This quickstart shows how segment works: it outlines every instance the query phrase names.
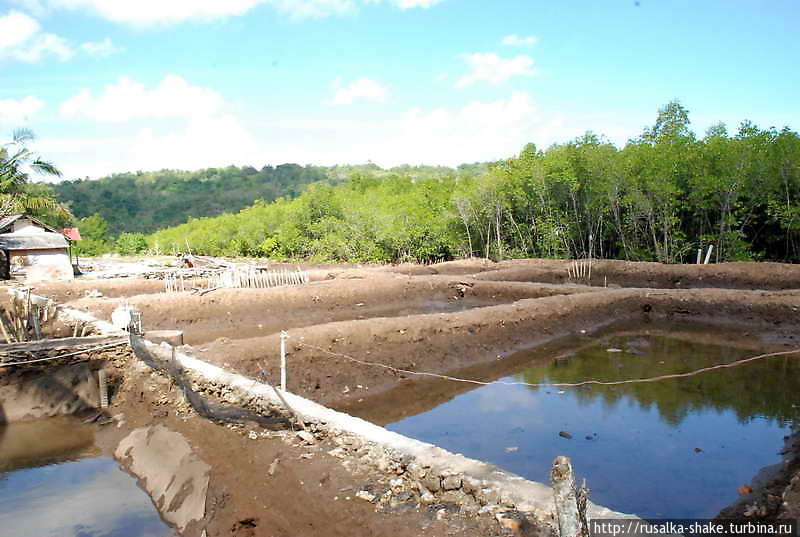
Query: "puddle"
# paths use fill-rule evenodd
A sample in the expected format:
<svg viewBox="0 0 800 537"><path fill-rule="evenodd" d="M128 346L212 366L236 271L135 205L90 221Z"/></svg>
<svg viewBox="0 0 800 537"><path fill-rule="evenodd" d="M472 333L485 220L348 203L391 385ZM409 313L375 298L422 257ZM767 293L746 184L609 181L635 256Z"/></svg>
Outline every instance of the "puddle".
<svg viewBox="0 0 800 537"><path fill-rule="evenodd" d="M35 422L0 426L0 526L3 534L19 537L169 537L174 535L171 529L161 520L150 499L129 475L121 470L113 458L100 456L100 452L94 444L93 428L71 418L54 418Z"/></svg>
<svg viewBox="0 0 800 537"><path fill-rule="evenodd" d="M548 483L550 465L557 454L571 457L579 478L586 478L593 502L648 518L709 518L737 499L737 486L749 482L762 467L778 463L784 437L800 420L800 358L786 355L693 377L613 387L569 388L558 389L521 386L491 385L460 393L432 409L387 425L388 429L478 459L487 461L532 480ZM684 372L759 354L758 350L693 342L682 332L678 338L641 332L610 336L566 354L551 354L544 360L540 350L529 353L527 364L499 380L508 382L574 382L587 379L618 380ZM742 333L730 337L742 341Z"/></svg>

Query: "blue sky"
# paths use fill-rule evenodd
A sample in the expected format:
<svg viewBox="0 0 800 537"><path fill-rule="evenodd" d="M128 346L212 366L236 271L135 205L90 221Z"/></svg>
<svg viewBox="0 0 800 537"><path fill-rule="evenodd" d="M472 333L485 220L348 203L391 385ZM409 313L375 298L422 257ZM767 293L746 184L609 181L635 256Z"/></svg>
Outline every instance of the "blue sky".
<svg viewBox="0 0 800 537"><path fill-rule="evenodd" d="M513 156L527 141L545 147L592 130L621 145L654 121L658 108L676 97L690 110L694 130L701 135L710 124L724 120L731 130L747 118L762 127L798 127L800 5L795 1L698 1L357 0L0 0L0 135L7 138L15 126L28 126L39 136L34 149L60 166L68 179L137 170L235 165L360 163L370 160L386 167L403 163L454 165Z"/></svg>

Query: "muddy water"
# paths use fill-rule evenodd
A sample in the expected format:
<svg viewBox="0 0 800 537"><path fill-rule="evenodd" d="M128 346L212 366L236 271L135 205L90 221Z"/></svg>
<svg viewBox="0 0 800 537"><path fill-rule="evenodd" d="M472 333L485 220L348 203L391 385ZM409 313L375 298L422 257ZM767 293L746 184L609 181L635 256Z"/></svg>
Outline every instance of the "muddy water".
<svg viewBox="0 0 800 537"><path fill-rule="evenodd" d="M160 518L151 501L130 476L121 470L114 458L102 457L94 442L94 429L71 418L52 418L35 422L0 426L0 534L18 537L166 537L175 535Z"/></svg>
<svg viewBox="0 0 800 537"><path fill-rule="evenodd" d="M620 511L634 513L647 518L711 517L737 498L737 486L749 482L761 468L778 463L784 437L800 423L800 357L788 355L688 378L613 387L569 388L535 388L519 385L490 385L459 394L432 409L388 425L389 429L499 466L533 480L547 482L550 464L556 455L570 455L580 478L586 477L593 501ZM759 354L756 350L700 343L661 335L628 332L624 335L608 336L581 349L545 359L533 352L527 365L499 381L537 383L582 381L586 379L619 380L683 372Z"/></svg>

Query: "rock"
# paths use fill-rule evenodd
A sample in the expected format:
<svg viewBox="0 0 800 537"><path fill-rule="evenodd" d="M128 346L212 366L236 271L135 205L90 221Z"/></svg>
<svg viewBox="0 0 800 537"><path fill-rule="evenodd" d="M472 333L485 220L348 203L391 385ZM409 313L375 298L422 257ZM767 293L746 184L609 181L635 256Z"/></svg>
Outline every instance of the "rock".
<svg viewBox="0 0 800 537"><path fill-rule="evenodd" d="M275 458L271 464L268 470L268 474L269 476L273 476L274 475L280 460L279 458Z"/></svg>
<svg viewBox="0 0 800 537"><path fill-rule="evenodd" d="M483 514L494 513L500 509L502 508L499 505L495 504L489 504L485 505L479 509L478 514Z"/></svg>
<svg viewBox="0 0 800 537"><path fill-rule="evenodd" d="M559 434L559 436L564 438L567 439L571 439L574 437L568 432L564 431L560 431Z"/></svg>
<svg viewBox="0 0 800 537"><path fill-rule="evenodd" d="M481 481L472 477L464 476L462 479L462 488L465 493L475 495L480 489L482 485Z"/></svg>
<svg viewBox="0 0 800 537"><path fill-rule="evenodd" d="M607 349L607 352L612 353L618 353L623 352L622 349L616 348L611 348Z"/></svg>
<svg viewBox="0 0 800 537"><path fill-rule="evenodd" d="M485 504L500 505L502 502L502 498L500 492L493 488L484 488L479 491L478 495L480 500Z"/></svg>
<svg viewBox="0 0 800 537"><path fill-rule="evenodd" d="M310 433L306 431L299 431L295 434L304 441L309 444L315 444L316 440L314 436Z"/></svg>
<svg viewBox="0 0 800 537"><path fill-rule="evenodd" d="M326 452L330 455L339 458L343 458L347 456L347 451L342 447L338 447Z"/></svg>
<svg viewBox="0 0 800 537"><path fill-rule="evenodd" d="M515 446L511 446L513 447L507 447L505 448L505 452L510 453L518 451L519 447Z"/></svg>
<svg viewBox="0 0 800 537"><path fill-rule="evenodd" d="M461 488L462 482L462 478L457 475L445 475L442 480L442 488L445 490L456 490Z"/></svg>
<svg viewBox="0 0 800 537"><path fill-rule="evenodd" d="M441 482L439 476L429 472L426 476L421 479L421 483L429 490L435 493L441 490Z"/></svg>
<svg viewBox="0 0 800 537"><path fill-rule="evenodd" d="M392 490L403 490L404 488L404 482L402 479L396 478L398 479L394 479L390 480L389 485L390 486Z"/></svg>
<svg viewBox="0 0 800 537"><path fill-rule="evenodd" d="M703 451L701 448L697 447L695 447L694 450L695 453L699 453Z"/></svg>
<svg viewBox="0 0 800 537"><path fill-rule="evenodd" d="M375 501L376 497L375 495L365 490L360 490L354 495L358 498L367 501L371 503Z"/></svg>
<svg viewBox="0 0 800 537"><path fill-rule="evenodd" d="M752 493L753 491L752 487L746 484L743 484L738 487L738 494L741 496L745 496Z"/></svg>
<svg viewBox="0 0 800 537"><path fill-rule="evenodd" d="M529 534L527 530L530 525L525 516L522 512L515 510L509 510L496 513L495 517L502 528L510 531L514 535L527 535Z"/></svg>
<svg viewBox="0 0 800 537"><path fill-rule="evenodd" d="M420 493L420 500L422 503L429 504L435 502L435 496L421 483L418 481L414 483L416 487Z"/></svg>
<svg viewBox="0 0 800 537"><path fill-rule="evenodd" d="M406 470L409 475L414 479L418 480L424 477L427 473L426 468L422 466L417 463L408 463Z"/></svg>
<svg viewBox="0 0 800 537"><path fill-rule="evenodd" d="M254 440L258 439L258 434L254 431L250 431L248 434L248 438L252 439L250 440Z"/></svg>
<svg viewBox="0 0 800 537"><path fill-rule="evenodd" d="M440 501L444 502L448 502L460 505L466 504L470 499L468 496L459 489L455 490L450 490L445 492L440 495Z"/></svg>

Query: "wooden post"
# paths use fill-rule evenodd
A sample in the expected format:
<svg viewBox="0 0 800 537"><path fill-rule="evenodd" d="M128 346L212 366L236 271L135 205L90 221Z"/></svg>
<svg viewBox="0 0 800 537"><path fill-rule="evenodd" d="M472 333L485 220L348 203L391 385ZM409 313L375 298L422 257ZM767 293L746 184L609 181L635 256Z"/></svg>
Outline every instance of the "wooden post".
<svg viewBox="0 0 800 537"><path fill-rule="evenodd" d="M709 248L705 257L705 259L704 264L708 264L710 260L714 246L712 243L710 246L709 244Z"/></svg>
<svg viewBox="0 0 800 537"><path fill-rule="evenodd" d="M280 349L281 359L281 390L285 392L286 390L286 341L290 335L285 331L281 331L280 337L281 341Z"/></svg>
<svg viewBox="0 0 800 537"><path fill-rule="evenodd" d="M554 460L551 470L550 477L553 487L555 508L560 537L588 537L583 530L582 518L578 506L573 469L569 458L564 456L557 456Z"/></svg>
<svg viewBox="0 0 800 537"><path fill-rule="evenodd" d="M107 379L107 375L106 370L101 368L98 371L99 401L101 410L109 407L108 392Z"/></svg>
<svg viewBox="0 0 800 537"><path fill-rule="evenodd" d="M701 264L702 258L702 248L698 248L697 252L696 263L697 264Z"/></svg>

